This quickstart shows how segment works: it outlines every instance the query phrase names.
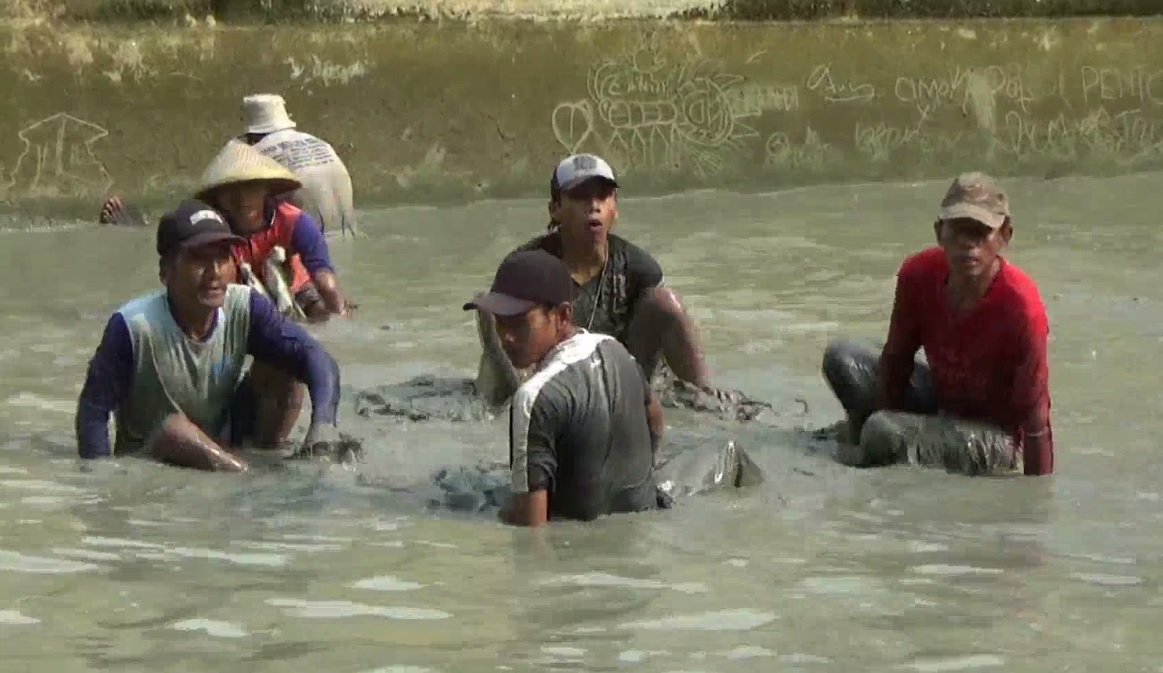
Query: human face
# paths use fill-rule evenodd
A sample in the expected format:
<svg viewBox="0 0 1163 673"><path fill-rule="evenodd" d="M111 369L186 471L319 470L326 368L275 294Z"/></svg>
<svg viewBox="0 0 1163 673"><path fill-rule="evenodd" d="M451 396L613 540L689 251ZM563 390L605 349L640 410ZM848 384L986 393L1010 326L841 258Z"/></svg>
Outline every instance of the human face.
<svg viewBox="0 0 1163 673"><path fill-rule="evenodd" d="M216 189L212 195L216 205L228 215L231 225L237 233L244 235L252 234L262 229L266 224L264 214L266 200L269 194L269 185L261 180L224 185Z"/></svg>
<svg viewBox="0 0 1163 673"><path fill-rule="evenodd" d="M188 306L199 306L211 310L219 308L224 304L226 289L235 272L230 242L219 242L180 251L163 273L163 279L170 297L177 304Z"/></svg>
<svg viewBox="0 0 1163 673"><path fill-rule="evenodd" d="M563 235L576 242L594 246L604 244L610 230L617 216L617 206L616 189L613 184L603 178L594 178L584 182L561 194L559 199L550 203L550 214L553 220L557 222Z"/></svg>
<svg viewBox="0 0 1163 673"><path fill-rule="evenodd" d="M534 307L525 313L512 316L495 316L496 327L502 348L515 368L524 369L538 363L567 335L572 323L572 309L570 305L564 304L552 309L540 306Z"/></svg>
<svg viewBox="0 0 1163 673"><path fill-rule="evenodd" d="M966 280L977 279L991 272L1000 252L1007 246L1013 231L1008 220L1000 227L995 229L972 218L959 218L949 220L940 220L935 223L935 231L938 243L944 251L952 273Z"/></svg>

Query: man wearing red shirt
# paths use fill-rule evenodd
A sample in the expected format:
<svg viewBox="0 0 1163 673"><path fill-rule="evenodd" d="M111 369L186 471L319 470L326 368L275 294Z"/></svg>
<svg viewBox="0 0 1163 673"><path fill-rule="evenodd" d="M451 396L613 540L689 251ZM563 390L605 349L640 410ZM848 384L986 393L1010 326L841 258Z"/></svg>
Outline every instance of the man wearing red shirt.
<svg viewBox="0 0 1163 673"><path fill-rule="evenodd" d="M1008 199L992 179L978 172L958 176L946 193L934 228L938 245L907 257L899 270L887 344L879 355L845 340L830 344L824 356L823 375L848 415L848 440L838 459L856 467L912 462L972 475L1020 471L1027 475L1045 475L1054 472L1047 355L1048 321L1036 284L1030 277L1000 254L1013 236ZM929 366L914 361L917 351L923 347Z"/></svg>

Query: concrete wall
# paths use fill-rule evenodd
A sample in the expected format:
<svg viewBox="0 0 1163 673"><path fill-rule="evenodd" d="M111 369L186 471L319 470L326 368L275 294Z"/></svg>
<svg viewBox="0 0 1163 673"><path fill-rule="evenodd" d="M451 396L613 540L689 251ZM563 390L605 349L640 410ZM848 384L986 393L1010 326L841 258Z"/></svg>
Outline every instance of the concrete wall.
<svg viewBox="0 0 1163 673"><path fill-rule="evenodd" d="M374 20L400 16L440 18L524 17L538 19L604 20L615 17L695 17L722 20L815 20L840 17L881 18L1057 18L1087 16L1142 16L1163 14L1163 5L1157 0L604 0L597 2L591 0L0 0L0 18L42 17L67 20L106 20L181 19L188 14L199 18L214 14L216 20L285 22L289 21Z"/></svg>
<svg viewBox="0 0 1163 673"><path fill-rule="evenodd" d="M112 189L157 204L187 191L227 137L241 131L239 105L244 93L282 92L301 128L333 142L350 166L361 205L543 194L552 165L568 151L593 151L606 155L623 174L627 190L640 194L703 186L761 189L823 181L941 177L972 167L1004 174L1126 171L1159 166L1163 157L1163 20L1159 19L758 24L628 21L587 24L512 22L322 25L279 27L56 25L34 22L0 24L0 92L0 198L10 208L46 209L81 202L91 217L98 197Z"/></svg>

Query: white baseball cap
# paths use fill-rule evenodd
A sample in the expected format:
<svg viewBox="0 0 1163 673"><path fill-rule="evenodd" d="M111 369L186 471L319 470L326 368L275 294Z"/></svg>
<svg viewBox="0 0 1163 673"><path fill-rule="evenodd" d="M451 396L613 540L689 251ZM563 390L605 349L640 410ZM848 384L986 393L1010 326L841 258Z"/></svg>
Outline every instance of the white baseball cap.
<svg viewBox="0 0 1163 673"><path fill-rule="evenodd" d="M618 184L614 172L610 165L602 158L592 154L576 154L568 157L561 161L554 172L551 182L551 190L567 191L591 179L601 179L618 188Z"/></svg>

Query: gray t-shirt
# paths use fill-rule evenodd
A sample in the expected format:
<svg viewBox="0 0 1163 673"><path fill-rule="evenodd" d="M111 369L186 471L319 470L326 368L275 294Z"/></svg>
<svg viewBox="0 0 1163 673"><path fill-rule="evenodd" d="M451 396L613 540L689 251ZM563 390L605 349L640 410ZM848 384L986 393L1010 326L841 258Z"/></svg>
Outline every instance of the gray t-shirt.
<svg viewBox="0 0 1163 673"><path fill-rule="evenodd" d="M647 290L665 285L663 271L655 258L642 248L614 234L608 236L608 257L603 272L583 285L575 284L576 295L573 305L575 325L590 331L612 335L625 345L635 306ZM555 230L536 238L519 247L517 251L540 249L562 258L561 233Z"/></svg>
<svg viewBox="0 0 1163 673"><path fill-rule="evenodd" d="M549 518L591 520L605 514L648 510L658 506L653 459L646 409L650 391L641 368L624 346L610 336L579 330L577 334L557 346L516 392L510 409L510 460L513 493L526 493L544 489L549 492Z"/></svg>

